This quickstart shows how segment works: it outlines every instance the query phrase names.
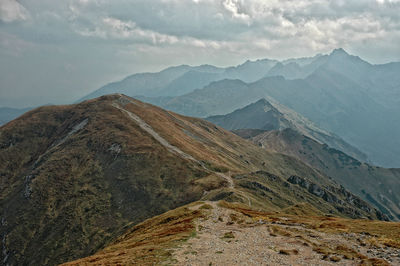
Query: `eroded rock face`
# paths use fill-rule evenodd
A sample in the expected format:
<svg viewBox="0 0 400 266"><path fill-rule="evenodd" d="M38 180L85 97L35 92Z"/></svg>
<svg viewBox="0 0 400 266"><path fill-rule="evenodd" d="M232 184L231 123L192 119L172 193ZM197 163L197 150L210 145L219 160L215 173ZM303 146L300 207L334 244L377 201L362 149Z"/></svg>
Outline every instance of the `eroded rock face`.
<svg viewBox="0 0 400 266"><path fill-rule="evenodd" d="M337 205L337 209L341 212L349 212L355 215L361 215L357 210L351 209L341 205L347 204L352 205L370 214L375 214L379 219L384 220L389 220L388 217L379 211L373 208L361 199L347 191L343 186L338 187L328 186L324 188L308 180L308 179L293 175L288 178L287 181L292 184L298 185L313 194L321 198L330 203ZM341 196L342 199L338 198L338 196Z"/></svg>

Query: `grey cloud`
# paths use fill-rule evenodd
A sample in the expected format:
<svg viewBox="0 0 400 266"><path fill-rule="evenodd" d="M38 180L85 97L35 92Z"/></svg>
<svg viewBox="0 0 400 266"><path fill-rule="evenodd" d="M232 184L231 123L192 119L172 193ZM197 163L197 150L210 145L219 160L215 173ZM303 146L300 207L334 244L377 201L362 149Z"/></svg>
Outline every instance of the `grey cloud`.
<svg viewBox="0 0 400 266"><path fill-rule="evenodd" d="M0 3L0 20L7 23L16 21L20 21L27 20L29 17L29 13L26 8L19 3L15 0L1 0Z"/></svg>

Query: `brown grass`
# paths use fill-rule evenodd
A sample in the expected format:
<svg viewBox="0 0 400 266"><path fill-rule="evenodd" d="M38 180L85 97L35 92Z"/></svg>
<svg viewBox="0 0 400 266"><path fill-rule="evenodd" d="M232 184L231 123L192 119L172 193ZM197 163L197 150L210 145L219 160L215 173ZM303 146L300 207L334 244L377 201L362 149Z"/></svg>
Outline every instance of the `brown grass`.
<svg viewBox="0 0 400 266"><path fill-rule="evenodd" d="M200 210L191 210L187 207L182 207L147 220L133 227L129 232L115 240L113 244L110 245L103 250L89 257L63 264L64 265L154 265L163 262L167 262L171 259L171 255L170 249L178 246L189 238L196 235L196 229L193 220L199 218L204 217L204 213Z"/></svg>

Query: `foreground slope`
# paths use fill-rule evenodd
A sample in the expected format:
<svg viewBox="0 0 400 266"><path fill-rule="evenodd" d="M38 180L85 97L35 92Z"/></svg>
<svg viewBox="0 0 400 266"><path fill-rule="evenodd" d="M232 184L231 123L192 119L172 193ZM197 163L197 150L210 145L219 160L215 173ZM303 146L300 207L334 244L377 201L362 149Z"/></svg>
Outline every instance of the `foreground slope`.
<svg viewBox="0 0 400 266"><path fill-rule="evenodd" d="M147 220L131 229L108 246L94 255L64 264L65 265L157 265L162 264L189 265L345 265L396 265L400 263L398 253L400 249L400 229L397 223L347 219L323 216L308 205L298 205L280 212L264 212L255 210L243 205L224 202L196 202Z"/></svg>
<svg viewBox="0 0 400 266"><path fill-rule="evenodd" d="M265 148L296 157L311 166L330 176L342 184L348 189L388 215L393 219L400 220L400 169L387 169L363 163L348 155L342 152L320 143L291 129L287 129L280 131L267 131L250 138L253 142Z"/></svg>
<svg viewBox="0 0 400 266"><path fill-rule="evenodd" d="M130 226L171 209L204 198L214 200L224 199L232 201L244 202L262 209L277 210L291 206L299 202L304 202L323 212L339 216L356 218L385 219L382 214L322 174L294 158L262 149L235 135L204 120L181 116L141 102L123 95L118 94L98 98L75 105L41 107L29 112L0 128L0 232L2 243L1 261L6 264L52 265L92 254L121 234Z"/></svg>

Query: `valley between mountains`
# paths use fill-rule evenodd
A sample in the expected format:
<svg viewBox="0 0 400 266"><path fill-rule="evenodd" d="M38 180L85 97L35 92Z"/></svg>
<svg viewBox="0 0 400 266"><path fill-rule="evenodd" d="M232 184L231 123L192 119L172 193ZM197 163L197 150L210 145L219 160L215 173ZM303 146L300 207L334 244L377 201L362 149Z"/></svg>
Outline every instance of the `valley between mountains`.
<svg viewBox="0 0 400 266"><path fill-rule="evenodd" d="M396 218L394 208L380 209L361 194L353 192L351 187L304 158L286 149L270 148L255 135L249 140L202 119L183 116L120 94L112 94L72 105L58 106L44 106L30 111L1 127L0 136L0 234L2 239L0 259L4 265L52 265L66 263L73 265L144 265L165 264L226 265L230 262L256 264L268 263L287 265L294 261L304 265L316 263L382 265L397 263L400 244L400 228L398 223L388 221Z"/></svg>

